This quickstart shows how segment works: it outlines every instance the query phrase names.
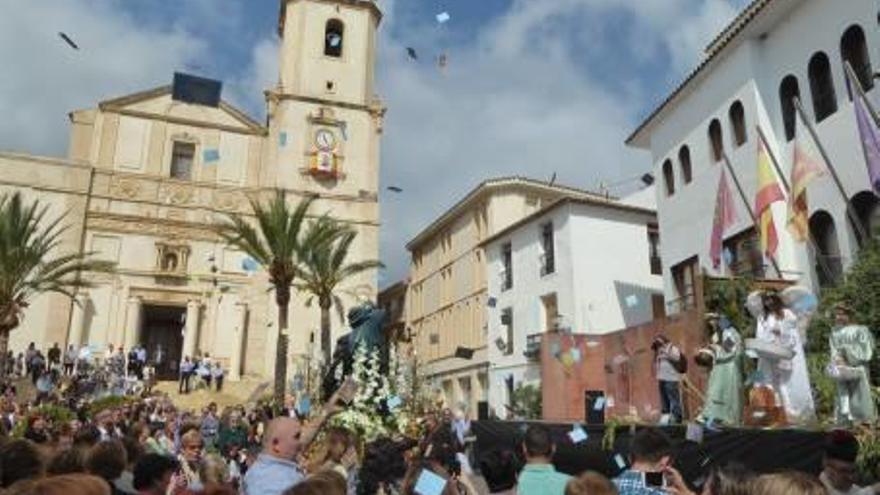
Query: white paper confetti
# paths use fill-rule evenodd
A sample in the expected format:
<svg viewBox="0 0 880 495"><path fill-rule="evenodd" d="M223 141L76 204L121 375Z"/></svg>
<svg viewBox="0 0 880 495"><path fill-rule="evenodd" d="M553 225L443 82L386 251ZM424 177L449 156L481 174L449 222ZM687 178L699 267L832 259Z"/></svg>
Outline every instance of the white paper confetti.
<svg viewBox="0 0 880 495"><path fill-rule="evenodd" d="M443 24L449 21L451 18L450 14L448 12L444 11L436 15L436 19L438 23Z"/></svg>
<svg viewBox="0 0 880 495"><path fill-rule="evenodd" d="M588 435L581 426L575 425L574 427L568 434L569 437L574 444L578 444L587 440L588 439Z"/></svg>

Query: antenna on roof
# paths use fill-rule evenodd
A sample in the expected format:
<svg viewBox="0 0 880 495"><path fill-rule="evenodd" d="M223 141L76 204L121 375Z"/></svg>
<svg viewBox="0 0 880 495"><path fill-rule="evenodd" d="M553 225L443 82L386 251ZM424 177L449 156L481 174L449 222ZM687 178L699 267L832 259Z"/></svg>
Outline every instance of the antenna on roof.
<svg viewBox="0 0 880 495"><path fill-rule="evenodd" d="M557 178L557 173L554 171L550 179L548 184L551 186L553 186L554 185Z"/></svg>

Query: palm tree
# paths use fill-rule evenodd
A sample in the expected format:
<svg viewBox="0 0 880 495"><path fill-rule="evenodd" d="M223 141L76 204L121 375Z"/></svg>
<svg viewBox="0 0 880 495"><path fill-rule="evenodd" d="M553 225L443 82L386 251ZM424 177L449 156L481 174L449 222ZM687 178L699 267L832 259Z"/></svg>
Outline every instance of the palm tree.
<svg viewBox="0 0 880 495"><path fill-rule="evenodd" d="M35 200L31 203L26 203L19 192L0 196L0 361L0 378L5 377L6 367L5 359L11 331L20 325L25 310L33 298L42 293L61 293L73 299L76 289L92 287L91 283L81 278L81 272L95 272L108 271L113 267L111 263L91 259L92 253L74 253L53 255L52 251L60 247L63 241L62 237L69 227L62 225L64 214L51 221L47 219L48 207Z"/></svg>
<svg viewBox="0 0 880 495"><path fill-rule="evenodd" d="M299 267L299 282L295 285L298 290L310 295L307 304L311 304L315 298L321 311L321 343L324 365L329 367L331 359L331 333L330 310L335 306L342 319L343 305L336 291L341 284L350 278L366 271L383 267L383 264L375 260L347 262L351 246L357 235L355 231L331 219L324 217L312 225L306 237L317 237L319 241L310 243L311 249L305 252ZM328 233L332 236L328 240Z"/></svg>
<svg viewBox="0 0 880 495"><path fill-rule="evenodd" d="M275 301L278 307L278 342L276 354L274 392L276 400L280 402L284 400L287 365L289 303L291 298L291 291L297 272L297 263L302 253L310 249L306 242L319 243L327 241L317 234L305 239L303 226L314 197L309 197L302 199L295 209L291 210L286 201L283 192L278 191L273 199L265 205L251 199L251 206L256 222L256 227L244 217L236 214L229 215L226 223L220 225L218 229L219 234L228 244L241 250L267 270L272 288L275 292Z"/></svg>

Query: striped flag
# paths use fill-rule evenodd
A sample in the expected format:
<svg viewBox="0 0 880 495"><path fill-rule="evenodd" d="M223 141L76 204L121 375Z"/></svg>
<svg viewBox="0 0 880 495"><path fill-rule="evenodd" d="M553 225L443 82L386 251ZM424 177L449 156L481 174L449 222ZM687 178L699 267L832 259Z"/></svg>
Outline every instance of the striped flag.
<svg viewBox="0 0 880 495"><path fill-rule="evenodd" d="M759 230L762 252L769 257L774 257L778 247L778 237L771 208L772 203L785 200L783 192L773 171L768 151L763 139L758 139L758 151L757 155L758 169L757 178L758 185L755 202L755 212L759 225Z"/></svg>
<svg viewBox="0 0 880 495"><path fill-rule="evenodd" d="M723 239L725 231L732 226L737 221L735 209L731 192L727 182L726 171L722 169L718 185L710 247L710 256L714 270L718 270L721 266L723 246Z"/></svg>
<svg viewBox="0 0 880 495"><path fill-rule="evenodd" d="M796 120L796 137L793 150L793 163L791 171L791 189L788 206L788 216L787 227L793 238L798 242L805 242L809 236L809 225L807 197L807 187L811 181L826 174L827 168L818 154L810 138L802 139L803 134L798 130L806 128L798 113Z"/></svg>

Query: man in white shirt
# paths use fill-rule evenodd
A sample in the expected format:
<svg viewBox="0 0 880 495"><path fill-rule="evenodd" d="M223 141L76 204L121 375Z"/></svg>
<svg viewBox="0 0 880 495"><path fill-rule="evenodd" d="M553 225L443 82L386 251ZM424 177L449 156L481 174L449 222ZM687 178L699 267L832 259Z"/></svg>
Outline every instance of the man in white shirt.
<svg viewBox="0 0 880 495"><path fill-rule="evenodd" d="M857 472L856 460L859 452L858 440L849 432L844 430L835 430L830 433L826 444L823 462L823 470L819 477L829 495L874 495L880 492L880 484L865 487L861 487L855 484Z"/></svg>

